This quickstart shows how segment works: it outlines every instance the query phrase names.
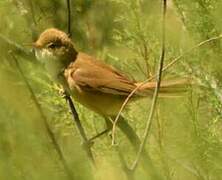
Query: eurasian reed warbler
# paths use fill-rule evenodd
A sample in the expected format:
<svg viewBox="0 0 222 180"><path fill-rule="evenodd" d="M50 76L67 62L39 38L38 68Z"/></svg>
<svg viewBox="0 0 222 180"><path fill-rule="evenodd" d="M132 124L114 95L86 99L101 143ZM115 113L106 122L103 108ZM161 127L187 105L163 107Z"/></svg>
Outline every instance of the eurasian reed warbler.
<svg viewBox="0 0 222 180"><path fill-rule="evenodd" d="M140 83L129 79L128 77L111 66L104 63L82 52L79 52L75 49L72 41L66 33L54 28L52 28L45 30L34 44L35 51L37 58L41 61L52 78L55 82L61 84L66 91L77 101L88 108L104 116L115 116L119 111L122 104L126 98ZM177 81L162 81L160 88L160 94L162 95L177 92L184 88L184 80ZM140 98L148 96L152 97L152 95L156 86L156 82L147 82L136 91L130 101Z"/></svg>

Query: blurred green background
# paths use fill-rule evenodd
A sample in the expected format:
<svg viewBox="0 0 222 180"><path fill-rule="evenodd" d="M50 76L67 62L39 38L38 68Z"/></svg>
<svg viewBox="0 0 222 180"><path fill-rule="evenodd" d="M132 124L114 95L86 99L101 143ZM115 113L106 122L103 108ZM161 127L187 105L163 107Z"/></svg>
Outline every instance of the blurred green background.
<svg viewBox="0 0 222 180"><path fill-rule="evenodd" d="M97 166L93 167L86 155L81 145L81 139L75 126L68 106L65 100L59 96L58 90L42 67L37 64L31 48L26 45L35 41L40 33L47 28L55 27L67 32L67 5L65 0L53 0L49 1L37 0L0 0L0 93L0 180L6 180L29 179L27 180L62 179L102 179L112 180L133 178L143 180L149 179L196 180L217 180L222 179L222 61L222 46L221 40L215 40L193 50L168 70L164 75L163 79L190 77L194 79L196 84L191 88L187 94L179 98L168 98L159 100L146 146L146 150L150 157L150 162L145 167L140 164L136 170L129 176L121 163L117 150L111 146L111 138L107 135L95 140L92 150ZM143 81L155 73L161 50L161 0L72 0L71 5L72 19L71 28L73 41L77 49L92 55L112 65L126 73L130 78ZM221 34L222 24L221 14L222 10L222 2L218 0L168 0L166 23L166 64L198 43ZM124 111L123 115L141 139L144 132L145 124L148 117L151 98L135 102ZM105 128L105 123L102 117L76 103L79 115L88 137L92 137ZM127 139L121 132L117 130L118 151L123 153L126 162L129 167L136 155ZM17 60L41 107L38 108L16 64ZM64 159L61 158L51 137L50 132L52 133L58 145ZM46 118L47 124L42 116L41 110Z"/></svg>

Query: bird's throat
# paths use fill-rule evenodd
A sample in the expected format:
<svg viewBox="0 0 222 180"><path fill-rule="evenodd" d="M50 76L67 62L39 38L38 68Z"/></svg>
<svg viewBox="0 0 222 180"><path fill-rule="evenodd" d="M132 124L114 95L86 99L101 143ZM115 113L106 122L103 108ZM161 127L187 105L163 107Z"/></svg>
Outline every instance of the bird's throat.
<svg viewBox="0 0 222 180"><path fill-rule="evenodd" d="M41 63L42 63L52 79L57 82L59 81L59 77L66 67L65 60L60 57L58 57L54 55L50 52L46 50L41 50L36 52L37 59L39 59Z"/></svg>
<svg viewBox="0 0 222 180"><path fill-rule="evenodd" d="M61 74L65 68L65 65L61 62L64 62L58 58L54 58L52 59L48 59L45 63L44 65L49 74L53 80L58 81L59 75L61 75Z"/></svg>

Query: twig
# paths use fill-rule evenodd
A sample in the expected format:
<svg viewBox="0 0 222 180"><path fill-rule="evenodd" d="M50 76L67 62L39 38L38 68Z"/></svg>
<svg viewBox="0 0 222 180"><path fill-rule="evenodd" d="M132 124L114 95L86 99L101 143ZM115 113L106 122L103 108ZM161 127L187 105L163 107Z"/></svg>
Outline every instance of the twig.
<svg viewBox="0 0 222 180"><path fill-rule="evenodd" d="M183 53L177 57L175 58L168 64L162 69L163 72L170 68L172 66L176 63L183 57L187 55L193 51L194 50L204 45L205 44L210 42L213 41L217 40L222 38L222 33L221 35L214 37L211 38L201 42L196 45ZM154 78L158 75L155 75L151 77L150 76L149 80L155 79Z"/></svg>
<svg viewBox="0 0 222 180"><path fill-rule="evenodd" d="M119 119L121 115L121 113L125 107L129 100L133 95L142 85L138 86L128 95L128 96L122 105L114 121L113 120L112 135L112 145L115 145L115 137L116 127Z"/></svg>
<svg viewBox="0 0 222 180"><path fill-rule="evenodd" d="M111 129L108 128L99 133L87 140L90 142L91 142L99 137L101 137L103 135L108 133Z"/></svg>
<svg viewBox="0 0 222 180"><path fill-rule="evenodd" d="M61 150L51 129L50 128L49 124L46 117L41 108L40 104L39 104L37 99L32 89L32 88L28 82L28 81L25 76L18 62L16 57L11 53L12 58L15 62L17 68L24 82L27 87L27 88L30 93L32 99L36 107L40 114L41 118L44 122L44 124L46 128L46 130L49 136L52 141L52 143L55 148L56 152L57 152L60 159L63 165L68 178L68 179L73 180L73 177L72 172L68 166L67 162L66 161L64 156L63 155L62 150Z"/></svg>
<svg viewBox="0 0 222 180"><path fill-rule="evenodd" d="M85 150L89 158L92 160L93 164L95 164L95 162L92 151L91 152L91 147L90 142L87 137L84 129L80 121L78 114L76 110L73 102L72 99L69 94L65 93L65 97L67 100L69 104L69 106L71 110L73 117L74 120L78 129L79 133L81 136L82 137L84 150ZM70 38L71 36L71 15L70 0L65 1L67 2L67 31Z"/></svg>
<svg viewBox="0 0 222 180"><path fill-rule="evenodd" d="M70 96L68 95L67 94L65 98L67 99L67 100L69 104L69 106L73 115L73 120L74 118L75 123L77 126L79 132L81 136L82 137L84 150L85 150L88 156L92 161L95 165L95 161L90 147L90 142L87 137L84 129L80 121L78 114L76 110L73 102Z"/></svg>
<svg viewBox="0 0 222 180"><path fill-rule="evenodd" d="M204 41L201 42L191 48L187 51L186 51L177 57L175 58L168 64L162 69L162 72L165 72L167 70L179 61L180 59L189 54L194 50L204 45L209 42L217 40L222 39L222 35L218 35L220 36L213 37ZM112 134L113 138L112 143L113 145L115 141L115 133L116 125L120 116L120 115L130 99L135 93L138 89L142 87L144 84L157 77L157 75L153 75L155 76L152 76L146 80L144 81L131 92L127 97L123 103L115 119L113 125Z"/></svg>
<svg viewBox="0 0 222 180"><path fill-rule="evenodd" d="M139 143L139 139L135 133L132 128L126 121L122 116L121 119L121 120L119 124L118 124L120 129L127 137L132 145L134 149L136 149ZM130 170L130 168L128 166L123 154L120 149L119 146L113 146L114 149L117 153L119 157L120 162L122 167L122 169L125 173L127 180L134 180L134 172ZM113 123L111 118L105 118L106 124L108 129L112 126L112 122Z"/></svg>
<svg viewBox="0 0 222 180"><path fill-rule="evenodd" d="M162 70L165 56L165 20L167 5L167 0L163 0L163 11L162 28L162 50L159 65L158 75L157 80L157 84L154 93L152 102L151 107L150 113L147 121L145 130L144 134L140 147L136 156L136 158L132 165L131 169L134 170L135 170L137 166L140 159L142 153L144 149L146 141L147 141L148 136L151 125L151 124L155 110L158 97L159 90L161 81Z"/></svg>
<svg viewBox="0 0 222 180"><path fill-rule="evenodd" d="M120 120L118 122L118 126L121 131L127 138L132 146L134 151L137 152L139 149L141 142L139 137L136 133L132 127L127 121L124 117L120 116ZM150 176L151 174L151 179L159 180L161 179L157 173L156 173L157 171L150 157L148 152L144 149L142 153L143 158L141 163L143 168L144 169L147 176ZM130 169L126 164L126 162L124 166L123 161L121 161L122 166L126 168L124 169L123 170L127 173L131 172L130 173L132 176L135 172ZM112 121L106 120L107 123L112 125ZM117 147L116 150L118 147L117 145L113 147ZM125 158L121 159L124 160L124 159ZM146 170L149 169L149 171ZM126 169L127 171L125 171Z"/></svg>
<svg viewBox="0 0 222 180"><path fill-rule="evenodd" d="M65 1L67 2L67 32L70 37L72 36L71 29L71 11L70 4L70 0Z"/></svg>

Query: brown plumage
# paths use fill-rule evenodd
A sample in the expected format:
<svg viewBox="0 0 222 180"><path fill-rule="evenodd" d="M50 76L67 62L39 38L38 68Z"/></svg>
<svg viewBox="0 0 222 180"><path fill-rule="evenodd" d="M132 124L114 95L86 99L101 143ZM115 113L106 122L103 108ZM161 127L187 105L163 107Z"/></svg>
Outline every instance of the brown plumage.
<svg viewBox="0 0 222 180"><path fill-rule="evenodd" d="M84 53L78 52L76 51L72 42L68 36L63 32L56 29L48 29L42 33L34 45L41 53L36 55L43 59L43 62L54 80L62 84L67 91L73 96L73 98L85 106L105 116L115 116L118 112L125 99L140 83L129 79L129 78L112 67L103 63ZM184 89L184 84L187 83L183 80L181 81L170 81L162 82L160 92L165 93L177 92ZM131 100L137 99L140 97L151 96L156 86L156 82L148 82L139 88Z"/></svg>

